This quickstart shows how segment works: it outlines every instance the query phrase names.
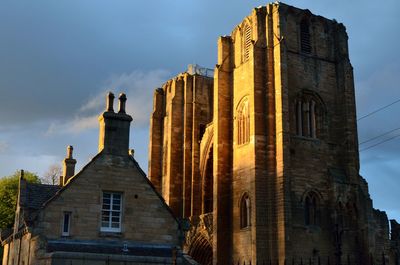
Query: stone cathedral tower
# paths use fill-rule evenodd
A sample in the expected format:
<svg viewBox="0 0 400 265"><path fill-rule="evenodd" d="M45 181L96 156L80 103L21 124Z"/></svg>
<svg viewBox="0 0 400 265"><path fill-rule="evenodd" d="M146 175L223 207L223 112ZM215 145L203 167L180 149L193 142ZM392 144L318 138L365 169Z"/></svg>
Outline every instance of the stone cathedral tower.
<svg viewBox="0 0 400 265"><path fill-rule="evenodd" d="M185 249L201 264L228 264L240 262L253 263L279 259L279 265L288 260L306 258L317 264L318 258L339 265L342 259L355 264L370 264L374 258L383 257L391 264L399 264L399 239L389 240L389 227L386 213L373 209L366 182L359 174L359 162L353 70L349 60L346 29L342 24L281 3L256 8L229 35L218 39L218 57L213 79L203 73L204 69L193 68L171 80L155 91L151 128L149 158L149 177L176 215L190 219L192 225L186 239ZM392 234L398 235L399 226L392 220Z"/></svg>

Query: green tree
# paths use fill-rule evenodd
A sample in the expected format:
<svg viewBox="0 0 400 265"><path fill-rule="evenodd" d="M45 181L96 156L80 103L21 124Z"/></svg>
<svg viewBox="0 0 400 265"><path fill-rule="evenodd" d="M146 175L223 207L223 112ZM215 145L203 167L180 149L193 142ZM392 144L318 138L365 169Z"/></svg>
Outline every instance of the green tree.
<svg viewBox="0 0 400 265"><path fill-rule="evenodd" d="M0 229L10 228L13 226L14 220L15 210L17 198L20 173L21 172L17 171L13 175L1 178L0 179ZM24 171L24 177L28 182L37 183L41 182L38 176L34 173L28 171Z"/></svg>
<svg viewBox="0 0 400 265"><path fill-rule="evenodd" d="M13 175L5 177L0 178L0 229L4 229L12 227L14 223L16 202L17 200L20 172L18 171L13 174ZM26 171L24 173L24 178L29 182L36 183L40 183L39 177L34 173ZM0 245L0 260L2 259L3 249Z"/></svg>

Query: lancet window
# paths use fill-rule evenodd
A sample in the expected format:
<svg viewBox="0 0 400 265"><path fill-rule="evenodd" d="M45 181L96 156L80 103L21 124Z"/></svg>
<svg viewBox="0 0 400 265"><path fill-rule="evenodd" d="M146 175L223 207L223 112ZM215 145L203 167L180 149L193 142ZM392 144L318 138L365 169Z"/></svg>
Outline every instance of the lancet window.
<svg viewBox="0 0 400 265"><path fill-rule="evenodd" d="M311 192L305 197L305 202L304 200L305 206L305 224L308 225L319 225L319 205L318 199L315 193Z"/></svg>
<svg viewBox="0 0 400 265"><path fill-rule="evenodd" d="M246 192L242 197L240 203L240 228L246 228L250 226L250 199L248 194Z"/></svg>
<svg viewBox="0 0 400 265"><path fill-rule="evenodd" d="M249 142L250 138L250 124L249 109L248 102L247 98L246 98L242 100L237 109L237 113L236 117L237 121L237 144L240 145L244 144Z"/></svg>

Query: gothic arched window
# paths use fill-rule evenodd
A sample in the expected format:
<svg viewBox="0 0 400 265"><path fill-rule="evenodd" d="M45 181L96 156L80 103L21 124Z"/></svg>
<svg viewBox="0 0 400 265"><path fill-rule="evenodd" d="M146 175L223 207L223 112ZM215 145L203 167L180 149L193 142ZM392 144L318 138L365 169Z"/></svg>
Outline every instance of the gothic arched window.
<svg viewBox="0 0 400 265"><path fill-rule="evenodd" d="M305 201L305 224L308 225L319 225L319 210L318 199L315 193L311 192L306 196Z"/></svg>
<svg viewBox="0 0 400 265"><path fill-rule="evenodd" d="M311 53L311 46L310 35L309 24L307 20L305 19L303 19L300 24L300 40L301 52L306 53Z"/></svg>
<svg viewBox="0 0 400 265"><path fill-rule="evenodd" d="M252 31L251 27L247 24L244 26L243 33L243 60L244 62L248 60L250 56L250 51L252 36Z"/></svg>
<svg viewBox="0 0 400 265"><path fill-rule="evenodd" d="M312 99L305 99L296 101L296 125L297 135L306 137L317 138L317 105L315 100L311 98Z"/></svg>
<svg viewBox="0 0 400 265"><path fill-rule="evenodd" d="M242 100L237 109L237 116L236 114L237 122L237 144L239 145L244 144L249 142L250 138L250 124L249 109L248 102L247 98L246 98Z"/></svg>
<svg viewBox="0 0 400 265"><path fill-rule="evenodd" d="M248 194L246 192L242 197L240 203L240 228L246 228L250 226L250 199Z"/></svg>

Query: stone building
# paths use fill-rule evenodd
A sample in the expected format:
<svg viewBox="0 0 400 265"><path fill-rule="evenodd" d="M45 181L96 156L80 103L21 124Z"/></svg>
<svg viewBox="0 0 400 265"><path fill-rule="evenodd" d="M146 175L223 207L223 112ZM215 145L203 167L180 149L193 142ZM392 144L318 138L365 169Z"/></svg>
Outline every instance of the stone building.
<svg viewBox="0 0 400 265"><path fill-rule="evenodd" d="M149 177L177 216L190 219L192 226L186 237L185 250L201 264L259 263L279 260L279 264L293 261L299 263L302 258L313 263L345 264L399 264L399 225L392 219L391 239L386 213L373 208L366 181L359 174L359 159L353 70L349 60L347 32L342 24L282 3L275 3L254 9L228 36L218 38L218 57L213 78L196 71L187 71L170 80L155 91L149 145Z"/></svg>
<svg viewBox="0 0 400 265"><path fill-rule="evenodd" d="M125 111L126 96L122 93L119 98L119 111L114 113L113 106L114 95L110 92L107 97L107 109L99 118L100 128L98 153L79 173L74 174L76 161L73 157L72 147L68 147L60 186L32 184L25 181L22 173L20 178L18 199L14 229L1 235L1 240L4 250L3 265L13 265L112 264L183 264L184 258L179 248L183 239L179 224L162 198L156 191L129 151L129 130L132 119Z"/></svg>

